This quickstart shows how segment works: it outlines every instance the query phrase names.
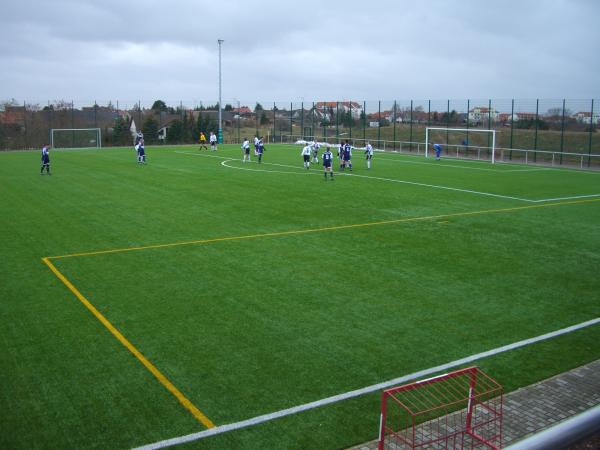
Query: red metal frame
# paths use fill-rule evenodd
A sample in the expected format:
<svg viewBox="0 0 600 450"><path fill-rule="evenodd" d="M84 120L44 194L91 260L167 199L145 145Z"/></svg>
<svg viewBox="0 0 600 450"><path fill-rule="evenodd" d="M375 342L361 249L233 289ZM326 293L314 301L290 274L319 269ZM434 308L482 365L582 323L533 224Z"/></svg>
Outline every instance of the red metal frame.
<svg viewBox="0 0 600 450"><path fill-rule="evenodd" d="M476 367L471 367L383 391L379 435L378 450L385 450L387 443L393 450L434 448L438 449L451 448L488 449L497 450L502 447L503 402L502 386Z"/></svg>

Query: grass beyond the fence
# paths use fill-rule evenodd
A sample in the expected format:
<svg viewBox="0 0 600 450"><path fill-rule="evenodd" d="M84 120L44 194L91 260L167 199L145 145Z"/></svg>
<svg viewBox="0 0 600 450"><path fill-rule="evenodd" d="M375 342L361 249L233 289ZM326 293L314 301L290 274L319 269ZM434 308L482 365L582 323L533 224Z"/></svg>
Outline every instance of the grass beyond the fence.
<svg viewBox="0 0 600 450"><path fill-rule="evenodd" d="M51 152L52 176L39 176L39 152L0 153L1 329L0 448L128 448L203 430L204 426L111 331L100 315L200 412L219 426L352 390L589 320L600 316L600 174L485 162L429 159L395 154L376 154L368 171L361 151L355 153L352 174L336 172L335 181L324 180L319 163L303 170L299 146L268 145L262 164L241 162L241 150L233 144L212 152L191 147L147 147L148 165L137 165L132 148ZM342 448L376 438L380 395L373 394L186 445L190 448ZM510 390L599 358L600 326L593 327L481 361L479 366ZM42 260L46 256L63 278L57 277ZM95 317L82 299L98 311Z"/></svg>

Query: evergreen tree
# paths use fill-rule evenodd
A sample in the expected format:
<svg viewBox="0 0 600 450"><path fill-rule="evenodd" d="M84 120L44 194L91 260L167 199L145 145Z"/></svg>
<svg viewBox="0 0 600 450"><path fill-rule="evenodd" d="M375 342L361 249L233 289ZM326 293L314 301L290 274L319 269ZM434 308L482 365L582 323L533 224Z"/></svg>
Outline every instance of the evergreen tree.
<svg viewBox="0 0 600 450"><path fill-rule="evenodd" d="M260 119L260 123L261 125L265 125L269 123L268 117L267 116L265 112L263 111Z"/></svg>
<svg viewBox="0 0 600 450"><path fill-rule="evenodd" d="M131 144L132 140L129 128L129 121L127 117L118 116L115 120L112 137L113 145L126 145Z"/></svg>
<svg viewBox="0 0 600 450"><path fill-rule="evenodd" d="M158 126L159 126L158 122L155 118L154 115L150 114L144 120L142 128L142 132L144 136L145 143L149 144L153 144L157 142L158 138Z"/></svg>
<svg viewBox="0 0 600 450"><path fill-rule="evenodd" d="M167 130L166 141L170 144L174 144L181 143L183 140L184 129L182 121L179 119L175 119L171 124Z"/></svg>

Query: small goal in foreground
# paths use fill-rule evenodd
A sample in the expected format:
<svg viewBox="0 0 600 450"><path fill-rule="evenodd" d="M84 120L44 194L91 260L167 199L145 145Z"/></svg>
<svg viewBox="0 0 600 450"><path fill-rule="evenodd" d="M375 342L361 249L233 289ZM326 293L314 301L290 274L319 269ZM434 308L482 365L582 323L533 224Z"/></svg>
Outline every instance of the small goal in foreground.
<svg viewBox="0 0 600 450"><path fill-rule="evenodd" d="M475 366L435 377L383 391L378 450L428 449L502 449L502 431L503 413L502 386Z"/></svg>

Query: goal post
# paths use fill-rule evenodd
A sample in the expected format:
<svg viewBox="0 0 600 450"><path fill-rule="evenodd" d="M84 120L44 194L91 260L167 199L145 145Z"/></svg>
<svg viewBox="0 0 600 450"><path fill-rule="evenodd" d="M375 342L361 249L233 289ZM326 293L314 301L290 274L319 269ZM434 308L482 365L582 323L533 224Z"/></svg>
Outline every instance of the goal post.
<svg viewBox="0 0 600 450"><path fill-rule="evenodd" d="M461 448L497 450L502 448L503 405L503 387L477 367L470 367L435 377L382 391L382 396L378 450L451 449Z"/></svg>
<svg viewBox="0 0 600 450"><path fill-rule="evenodd" d="M485 159L495 163L496 138L496 129L452 128L426 127L425 134L425 156L429 158L429 146L435 144L440 144L447 155L471 159Z"/></svg>
<svg viewBox="0 0 600 450"><path fill-rule="evenodd" d="M71 129L51 129L50 136L52 148L101 148L101 128L73 128Z"/></svg>

